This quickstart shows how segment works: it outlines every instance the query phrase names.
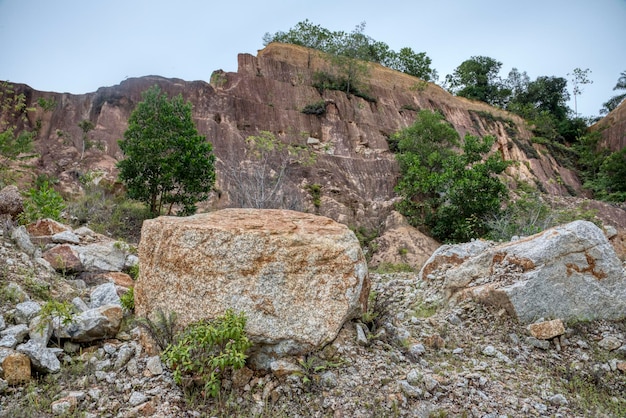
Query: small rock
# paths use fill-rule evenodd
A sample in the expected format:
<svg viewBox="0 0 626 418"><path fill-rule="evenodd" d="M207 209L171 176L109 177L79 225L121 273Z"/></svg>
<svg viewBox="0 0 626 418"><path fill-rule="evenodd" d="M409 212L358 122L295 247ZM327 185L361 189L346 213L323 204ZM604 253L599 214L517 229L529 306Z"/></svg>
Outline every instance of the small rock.
<svg viewBox="0 0 626 418"><path fill-rule="evenodd" d="M76 308L78 312L84 312L88 310L89 310L89 306L79 297L75 297L72 301L72 305Z"/></svg>
<svg viewBox="0 0 626 418"><path fill-rule="evenodd" d="M72 247L66 244L58 245L46 251L42 255L43 259L49 263L54 270L64 273L71 273L80 272L84 269L78 255L72 248Z"/></svg>
<svg viewBox="0 0 626 418"><path fill-rule="evenodd" d="M626 361L619 361L616 365L616 369L622 372L622 373L626 373Z"/></svg>
<svg viewBox="0 0 626 418"><path fill-rule="evenodd" d="M146 370L153 376L161 375L163 372L163 368L159 355L151 357L147 360L146 366Z"/></svg>
<svg viewBox="0 0 626 418"><path fill-rule="evenodd" d="M31 363L29 357L21 353L12 353L5 358L2 362L2 368L4 372L4 380L6 380L9 385L17 385L27 383L30 381L31 373Z"/></svg>
<svg viewBox="0 0 626 418"><path fill-rule="evenodd" d="M126 366L127 373L131 376L136 376L140 374L140 370L137 362L134 358L130 360L129 360Z"/></svg>
<svg viewBox="0 0 626 418"><path fill-rule="evenodd" d="M1 378L0 379L0 394L2 394L8 389L8 385L9 386L7 381ZM0 411L1 413L1 409L0 407Z"/></svg>
<svg viewBox="0 0 626 418"><path fill-rule="evenodd" d="M34 318L41 311L41 307L39 303L32 301L24 301L26 302L19 303L15 306L14 317L16 324L28 324L32 318Z"/></svg>
<svg viewBox="0 0 626 418"><path fill-rule="evenodd" d="M425 348L423 344L419 343L418 344L414 344L410 346L409 350L409 354L415 358L420 356L426 352Z"/></svg>
<svg viewBox="0 0 626 418"><path fill-rule="evenodd" d="M453 354L458 355L462 354L464 353L464 349L459 347L457 348L455 348L452 352Z"/></svg>
<svg viewBox="0 0 626 418"><path fill-rule="evenodd" d="M537 348L544 350L548 350L550 346L550 342L546 340L540 340L534 337L527 337L525 340L526 344L530 345Z"/></svg>
<svg viewBox="0 0 626 418"><path fill-rule="evenodd" d="M356 323L356 331L357 337L356 335L357 344L362 345L360 346L365 346L369 345L369 341L368 340L362 324L358 323Z"/></svg>
<svg viewBox="0 0 626 418"><path fill-rule="evenodd" d="M36 253L36 248L31 241L29 235L24 226L20 226L12 230L11 239L15 242L19 249L30 256L34 256Z"/></svg>
<svg viewBox="0 0 626 418"><path fill-rule="evenodd" d="M553 405L558 406L563 406L568 404L569 403L564 395L560 394L555 394L549 398L549 402Z"/></svg>
<svg viewBox="0 0 626 418"><path fill-rule="evenodd" d="M424 386L428 392L432 392L439 384L439 383L433 376L429 375L425 375L423 379L424 383Z"/></svg>
<svg viewBox="0 0 626 418"><path fill-rule="evenodd" d="M424 345L427 347L434 349L440 349L445 348L445 341L440 335L436 334L433 335L425 338L424 341Z"/></svg>
<svg viewBox="0 0 626 418"><path fill-rule="evenodd" d="M245 366L237 370L233 371L232 378L232 383L235 388L242 388L247 385L255 373L249 368Z"/></svg>
<svg viewBox="0 0 626 418"><path fill-rule="evenodd" d="M335 373L331 371L327 371L323 373L322 373L320 377L320 380L324 386L331 388L336 387L338 382L337 381L337 377Z"/></svg>
<svg viewBox="0 0 626 418"><path fill-rule="evenodd" d="M462 321L459 316L455 314L451 314L448 318L448 321L452 324L458 326L462 325Z"/></svg>
<svg viewBox="0 0 626 418"><path fill-rule="evenodd" d="M77 399L74 397L68 396L53 402L51 405L53 415L57 416L60 415L67 415L71 413L76 407L78 403Z"/></svg>
<svg viewBox="0 0 626 418"><path fill-rule="evenodd" d="M598 346L603 349L608 351L612 351L617 349L621 347L622 346L622 342L617 338L613 336L607 336L598 342Z"/></svg>
<svg viewBox="0 0 626 418"><path fill-rule="evenodd" d="M409 398L416 398L418 399L423 397L423 391L419 388L411 385L405 380L400 380L399 383L400 388L403 394Z"/></svg>
<svg viewBox="0 0 626 418"><path fill-rule="evenodd" d="M80 244L80 238L74 233L70 231L63 231L52 235L52 242L62 244L76 244L76 245Z"/></svg>
<svg viewBox="0 0 626 418"><path fill-rule="evenodd" d="M565 330L563 322L559 319L553 320L530 324L528 328L532 336L538 339L543 340L549 340L553 338L564 334Z"/></svg>
<svg viewBox="0 0 626 418"><path fill-rule="evenodd" d="M497 351L493 346L489 345L483 349L482 354L487 356L492 357L496 355Z"/></svg>
<svg viewBox="0 0 626 418"><path fill-rule="evenodd" d="M421 383L423 377L421 373L416 369L411 369L407 375L406 380L410 385L415 386L419 385L419 383Z"/></svg>
<svg viewBox="0 0 626 418"><path fill-rule="evenodd" d="M114 369L118 370L125 366L135 354L135 348L128 344L124 344L119 348L116 359L114 365Z"/></svg>
<svg viewBox="0 0 626 418"><path fill-rule="evenodd" d="M31 340L17 347L17 351L26 355L30 358L33 368L40 372L47 373L56 373L60 371L60 363L56 355L56 351L42 346Z"/></svg>
<svg viewBox="0 0 626 418"><path fill-rule="evenodd" d="M28 325L22 324L13 326L9 327L0 332L0 337L13 336L18 343L21 343L29 333Z"/></svg>
<svg viewBox="0 0 626 418"><path fill-rule="evenodd" d="M6 327L6 325L3 315L0 314L0 331L4 330Z"/></svg>
<svg viewBox="0 0 626 418"><path fill-rule="evenodd" d="M101 307L105 305L122 305L119 297L114 283L106 283L97 287L91 292L90 299L90 308L93 309Z"/></svg>
<svg viewBox="0 0 626 418"><path fill-rule="evenodd" d="M301 373L303 368L286 359L281 359L270 362L270 368L273 374L277 377L281 377L292 374L297 373Z"/></svg>

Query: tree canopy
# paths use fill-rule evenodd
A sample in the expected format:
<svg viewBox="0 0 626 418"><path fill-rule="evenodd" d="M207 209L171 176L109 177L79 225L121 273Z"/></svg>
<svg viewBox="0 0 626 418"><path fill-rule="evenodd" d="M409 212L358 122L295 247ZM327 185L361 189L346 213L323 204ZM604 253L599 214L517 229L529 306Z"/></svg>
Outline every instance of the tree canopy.
<svg viewBox="0 0 626 418"><path fill-rule="evenodd" d="M459 242L486 236L489 231L487 218L498 213L508 194L507 186L496 177L509 165L497 154L486 157L494 141L493 137L478 138L467 134L461 146L458 134L450 124L445 121L442 115L422 109L413 125L393 135L398 144L398 152L396 156L399 163L401 174L396 190L402 198L397 209L415 226L425 225L436 239L446 242ZM460 146L461 152L453 151Z"/></svg>
<svg viewBox="0 0 626 418"><path fill-rule="evenodd" d="M606 114L615 109L620 103L626 99L626 92L625 93L619 94L612 97L606 102L603 104L603 108L600 110L600 114ZM626 71L623 71L620 75L616 84L613 89L614 91L621 90L626 91L626 75Z"/></svg>
<svg viewBox="0 0 626 418"><path fill-rule="evenodd" d="M274 42L290 43L311 48L334 55L351 59L375 62L388 67L420 78L426 81L436 81L438 77L437 72L431 67L432 61L425 52L415 53L410 47L401 48L399 52L393 51L386 43L378 41L364 34L365 22L360 23L351 33L340 31L331 31L307 20L298 23L286 32L266 33L263 38L264 45Z"/></svg>
<svg viewBox="0 0 626 418"><path fill-rule="evenodd" d="M484 56L474 56L459 65L454 71L452 75L446 75L446 83L450 91L459 96L481 101L496 106L502 106L506 99L510 94L510 90L506 88L499 75L502 63L492 58Z"/></svg>
<svg viewBox="0 0 626 418"><path fill-rule="evenodd" d="M195 213L196 203L207 199L215 183L214 156L212 152L212 145L199 135L193 123L191 114L192 104L184 101L181 94L170 100L156 85L142 93L143 101L139 103L129 118L129 126L119 144L126 157L118 163L119 177L126 186L129 197L146 203L152 216L159 216L167 204L167 214L171 214L174 206L180 207L178 214L185 215Z"/></svg>

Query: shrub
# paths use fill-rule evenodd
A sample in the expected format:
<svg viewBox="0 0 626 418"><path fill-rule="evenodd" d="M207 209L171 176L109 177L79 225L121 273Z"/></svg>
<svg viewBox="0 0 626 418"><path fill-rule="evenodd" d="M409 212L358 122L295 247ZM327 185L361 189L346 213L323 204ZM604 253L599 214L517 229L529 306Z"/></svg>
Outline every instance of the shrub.
<svg viewBox="0 0 626 418"><path fill-rule="evenodd" d="M174 342L176 322L177 316L175 312L171 312L167 316L160 308L156 312L156 318L154 321L148 317L136 319L136 324L148 333L151 339L154 340L161 350L164 350L170 346Z"/></svg>
<svg viewBox="0 0 626 418"><path fill-rule="evenodd" d="M48 218L56 220L60 220L61 213L65 207L64 201L61 195L52 188L46 180L37 188L32 188L27 192L24 204L24 211L19 215L18 220L20 224L27 224L35 221L39 219Z"/></svg>
<svg viewBox="0 0 626 418"><path fill-rule="evenodd" d="M180 385L184 382L190 382L199 381L203 383L205 396L217 397L221 387L221 380L225 372L230 369L237 370L244 366L246 358L245 352L251 345L244 331L246 320L244 312L236 314L229 309L225 314L212 321L203 320L190 325L177 339L176 343L167 347L162 356L166 365L172 369L175 382Z"/></svg>
<svg viewBox="0 0 626 418"><path fill-rule="evenodd" d="M305 114L310 114L320 116L324 115L326 112L326 104L324 100L323 100L307 105L300 111Z"/></svg>
<svg viewBox="0 0 626 418"><path fill-rule="evenodd" d="M134 287L130 287L127 292L123 294L120 298L120 301L122 306L126 311L130 312L134 312L135 308L134 297Z"/></svg>

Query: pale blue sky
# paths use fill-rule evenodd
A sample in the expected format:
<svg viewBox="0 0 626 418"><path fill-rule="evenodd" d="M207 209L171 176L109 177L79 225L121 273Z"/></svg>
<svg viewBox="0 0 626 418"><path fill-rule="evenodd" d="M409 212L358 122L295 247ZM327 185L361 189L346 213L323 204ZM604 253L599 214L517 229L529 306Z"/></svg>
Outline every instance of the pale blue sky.
<svg viewBox="0 0 626 418"><path fill-rule="evenodd" d="M116 85L127 77L154 75L192 80L208 80L213 70L236 71L238 53L255 53L263 47L262 38L265 32L286 31L300 21L307 19L330 30L352 31L360 22L366 22L365 34L388 45L395 50L408 46L431 57L441 80L463 61L475 55L488 56L503 62L503 78L513 66L527 72L531 79L544 75L564 77L576 67L591 69L593 84L587 86L578 101L579 113L586 116L597 115L602 103L616 93L612 91L621 71L626 71L626 0L442 0L370 1L317 0L309 2L280 0L248 1L146 0L0 0L0 80L27 84L39 90L80 94L95 91L98 87Z"/></svg>

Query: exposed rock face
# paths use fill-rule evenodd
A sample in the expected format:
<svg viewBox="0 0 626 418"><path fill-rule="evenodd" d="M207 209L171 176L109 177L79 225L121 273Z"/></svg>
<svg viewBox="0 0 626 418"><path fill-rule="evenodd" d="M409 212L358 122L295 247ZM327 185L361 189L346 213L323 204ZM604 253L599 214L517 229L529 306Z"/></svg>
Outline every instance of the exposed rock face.
<svg viewBox="0 0 626 418"><path fill-rule="evenodd" d="M604 145L613 151L618 151L626 147L626 100L620 104L620 105L590 128L593 131L599 131L603 138L603 145Z"/></svg>
<svg viewBox="0 0 626 418"><path fill-rule="evenodd" d="M122 155L117 144L127 126L128 117L140 100L143 91L156 84L170 96L180 94L193 104L193 117L200 134L213 144L218 163L218 186L224 192L209 204L215 208L232 206L227 196L234 183L223 166L233 166L243 158L244 138L268 130L285 143L306 147L317 155L314 166L294 170L289 179L290 190L298 191L306 209L314 210L313 200L303 186L314 184L321 185L320 214L349 225L364 225L371 228L382 224L392 207L398 167L386 139L393 133L414 123L417 109L435 109L441 111L460 134L494 135L497 139L492 151L501 153L505 159L523 162L509 167L508 173L530 182L539 181L550 195L568 195L568 188L580 191L580 184L573 172L559 165L550 157L537 152L540 146L529 142L531 134L519 117L484 104L453 96L438 86L375 64L369 64L369 74L365 83L373 102L338 91L327 90L321 93L311 85L315 71L328 69L328 62L316 51L294 45L270 44L256 55L239 54L237 73L215 72L210 84L203 81L188 82L151 76L126 80L117 86L100 88L97 92L81 95L61 94L35 91L24 85L15 85L16 92L25 94L28 106L36 109L28 115L27 128L33 129L38 122L41 126L36 143L41 158L36 162L43 172L56 176L67 192L80 190L79 175L95 169L104 174L102 181L114 181L116 174L115 163ZM96 126L87 136L95 145L81 158L83 133L77 124L88 119ZM324 100L326 111L325 115L308 115L301 112L304 107ZM58 103L53 112L45 112L36 102L41 98ZM16 119L19 129L25 125ZM554 181L558 176L564 183Z"/></svg>
<svg viewBox="0 0 626 418"><path fill-rule="evenodd" d="M403 216L399 213L394 211L390 215L385 224L384 233L373 242L378 249L370 261L370 266L376 268L383 262L395 264L408 264L418 271L426 261L441 245L436 240L422 233L415 228L411 227Z"/></svg>
<svg viewBox="0 0 626 418"><path fill-rule="evenodd" d="M618 319L626 317L626 280L621 263L602 231L590 221L576 221L566 225L550 229L528 238L499 245L484 245L479 253L469 254L463 250L455 253L466 253L468 256L442 258L443 252L455 255L449 246L435 253L420 272L421 277L441 284L448 298L461 299L469 297L501 306L520 321L528 323L541 317L559 318L565 320Z"/></svg>
<svg viewBox="0 0 626 418"><path fill-rule="evenodd" d="M253 343L253 360L258 367L268 367L273 357L304 354L322 346L334 339L345 321L357 316L365 308L369 287L366 263L357 239L352 231L328 218L298 212L282 210L227 209L186 218L162 217L144 222L139 250L141 273L135 288L135 307L137 316L146 316L161 309L165 313L175 311L181 326L203 319L215 318L229 309L246 312L247 318L246 332Z"/></svg>

